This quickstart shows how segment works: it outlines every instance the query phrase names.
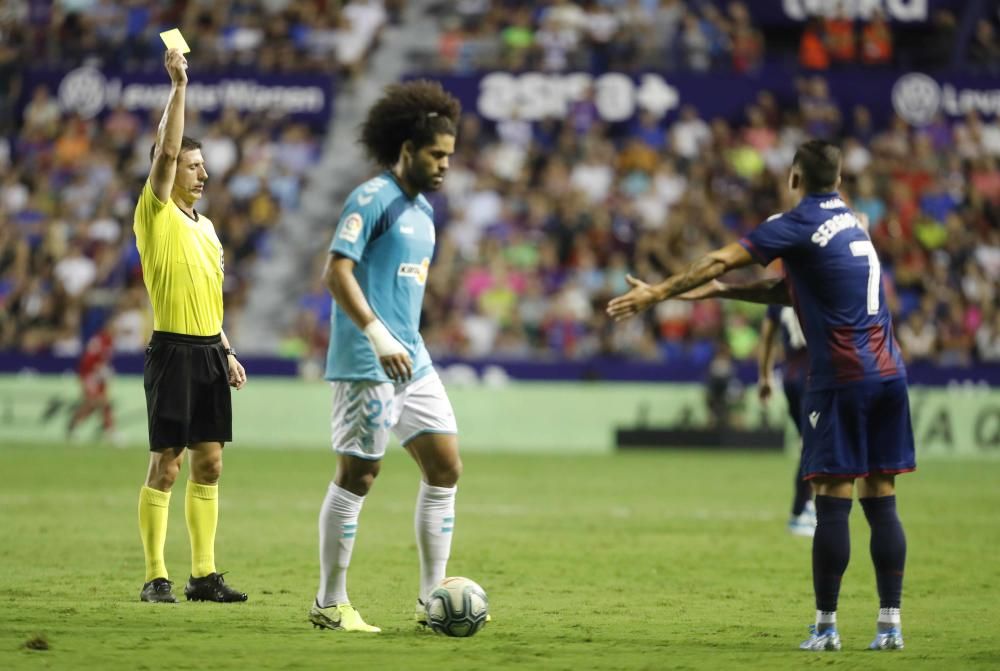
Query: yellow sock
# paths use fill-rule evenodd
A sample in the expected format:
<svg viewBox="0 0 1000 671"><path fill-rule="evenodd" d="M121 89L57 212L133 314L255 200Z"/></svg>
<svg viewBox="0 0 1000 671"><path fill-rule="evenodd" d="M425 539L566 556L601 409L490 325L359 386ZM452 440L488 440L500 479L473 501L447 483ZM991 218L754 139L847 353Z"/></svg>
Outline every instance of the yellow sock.
<svg viewBox="0 0 1000 671"><path fill-rule="evenodd" d="M192 567L191 576L196 577L203 577L215 572L214 546L218 517L218 485L199 484L189 480L187 484L185 499L185 515L190 538L192 557Z"/></svg>
<svg viewBox="0 0 1000 671"><path fill-rule="evenodd" d="M165 492L143 486L140 491L138 511L140 531L145 556L146 572L145 581L148 582L156 578L168 578L164 557L164 550L167 528L170 496L170 492Z"/></svg>

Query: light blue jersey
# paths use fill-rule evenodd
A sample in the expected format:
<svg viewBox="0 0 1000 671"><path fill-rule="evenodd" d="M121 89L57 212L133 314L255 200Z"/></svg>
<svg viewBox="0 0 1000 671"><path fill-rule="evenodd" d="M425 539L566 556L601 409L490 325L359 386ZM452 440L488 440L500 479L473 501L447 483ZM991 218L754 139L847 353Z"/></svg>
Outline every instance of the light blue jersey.
<svg viewBox="0 0 1000 671"><path fill-rule="evenodd" d="M354 276L375 315L405 348L413 362L414 380L432 371L432 363L419 331L420 315L428 272L435 245L435 233L432 208L422 193L412 200L405 194L392 174L387 171L356 188L346 200L329 251L351 258L356 262ZM331 331L325 378L329 380L368 380L391 383L364 334L334 300L331 316Z"/></svg>

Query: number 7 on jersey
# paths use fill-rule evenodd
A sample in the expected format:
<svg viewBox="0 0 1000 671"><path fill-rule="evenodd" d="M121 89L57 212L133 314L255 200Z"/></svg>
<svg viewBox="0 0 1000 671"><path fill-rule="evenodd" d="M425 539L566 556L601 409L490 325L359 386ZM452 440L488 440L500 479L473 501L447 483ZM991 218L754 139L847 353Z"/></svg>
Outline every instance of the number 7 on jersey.
<svg viewBox="0 0 1000 671"><path fill-rule="evenodd" d="M869 270L867 290L867 311L869 315L874 315L878 313L879 307L880 272L881 272L879 259L872 243L870 240L851 241L850 249L853 256L867 256L869 265Z"/></svg>

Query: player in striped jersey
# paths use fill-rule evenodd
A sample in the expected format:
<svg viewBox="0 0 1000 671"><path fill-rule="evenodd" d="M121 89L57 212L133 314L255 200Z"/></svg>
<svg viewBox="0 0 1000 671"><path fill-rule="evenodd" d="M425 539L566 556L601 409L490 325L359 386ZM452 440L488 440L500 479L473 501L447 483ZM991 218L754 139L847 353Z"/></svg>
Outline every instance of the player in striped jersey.
<svg viewBox="0 0 1000 671"><path fill-rule="evenodd" d="M812 481L816 494L817 526L813 541L813 578L817 612L811 636L799 646L805 650L837 650L842 646L835 622L840 586L850 555L849 518L855 485L871 530L871 550L880 601L876 637L869 647L880 650L902 649L900 606L907 543L896 510L895 475L915 470L915 453L905 371L886 304L879 259L865 228L839 195L841 152L834 144L814 139L798 147L787 184L799 200L793 210L773 216L740 241L705 255L683 272L653 286L629 276L630 291L608 303L608 314L617 320L627 319L659 302L704 286L698 296L730 298L768 304L792 304L808 342L809 372L803 410L803 477ZM728 271L757 262L765 266L781 257L786 276L744 285L726 285L716 279Z"/></svg>

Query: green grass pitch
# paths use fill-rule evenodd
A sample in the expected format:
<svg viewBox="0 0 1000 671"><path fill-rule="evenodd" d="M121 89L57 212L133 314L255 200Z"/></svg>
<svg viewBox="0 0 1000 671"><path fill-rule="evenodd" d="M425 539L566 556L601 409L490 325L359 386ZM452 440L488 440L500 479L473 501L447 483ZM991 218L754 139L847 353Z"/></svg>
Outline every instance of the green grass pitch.
<svg viewBox="0 0 1000 671"><path fill-rule="evenodd" d="M316 515L335 461L324 451L227 450L217 558L229 581L251 595L246 605L138 603L143 567L135 509L147 458L144 449L1 447L0 452L0 669L784 669L1000 669L1000 619L997 615L1000 537L1000 461L925 461L918 473L900 478L900 508L910 544L903 609L907 650L896 653L867 653L877 606L867 546L867 526L857 505L852 515L853 553L841 596L842 653L810 654L795 649L813 616L809 541L785 533L793 464L785 456L681 452L587 457L466 454L450 573L481 582L491 598L492 623L473 639L450 639L415 632L411 620L418 572L411 517L417 482L416 467L397 449L388 459L362 514L349 584L352 601L384 632L376 637L312 630L305 617L317 583ZM166 560L179 589L190 570L181 485L172 503ZM29 650L24 643L40 636L49 649Z"/></svg>

